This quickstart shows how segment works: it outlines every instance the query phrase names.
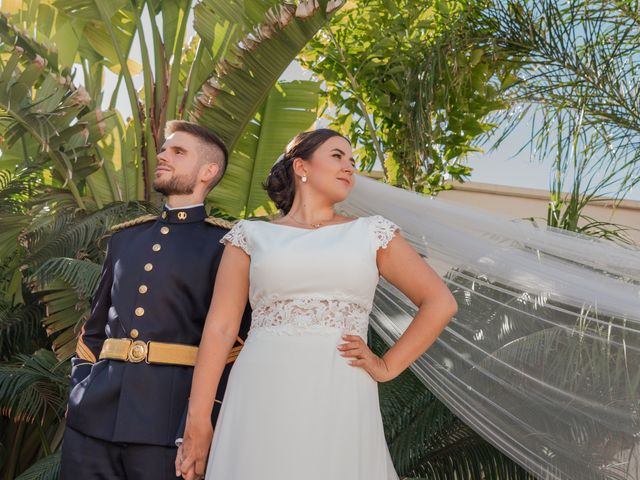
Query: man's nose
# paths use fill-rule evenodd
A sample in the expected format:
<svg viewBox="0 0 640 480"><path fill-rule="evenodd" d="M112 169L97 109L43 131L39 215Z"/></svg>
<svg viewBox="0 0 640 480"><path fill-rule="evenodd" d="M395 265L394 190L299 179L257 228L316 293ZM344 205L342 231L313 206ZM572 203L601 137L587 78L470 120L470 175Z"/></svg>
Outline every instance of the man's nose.
<svg viewBox="0 0 640 480"><path fill-rule="evenodd" d="M168 160L166 156L166 151L162 151L157 154L157 159L163 161L164 163L168 163Z"/></svg>

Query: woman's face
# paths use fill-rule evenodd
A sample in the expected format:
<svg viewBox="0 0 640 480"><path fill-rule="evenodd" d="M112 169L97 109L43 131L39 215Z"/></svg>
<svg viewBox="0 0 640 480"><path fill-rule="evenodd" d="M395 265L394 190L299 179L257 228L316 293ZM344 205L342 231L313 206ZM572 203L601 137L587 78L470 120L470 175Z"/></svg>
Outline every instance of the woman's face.
<svg viewBox="0 0 640 480"><path fill-rule="evenodd" d="M311 188L321 195L325 196L332 203L338 203L347 198L355 183L355 162L352 156L352 149L350 143L341 136L334 136L327 140L317 148L309 160L294 159L294 168L296 175L297 188ZM307 183L300 182L300 177L306 173Z"/></svg>

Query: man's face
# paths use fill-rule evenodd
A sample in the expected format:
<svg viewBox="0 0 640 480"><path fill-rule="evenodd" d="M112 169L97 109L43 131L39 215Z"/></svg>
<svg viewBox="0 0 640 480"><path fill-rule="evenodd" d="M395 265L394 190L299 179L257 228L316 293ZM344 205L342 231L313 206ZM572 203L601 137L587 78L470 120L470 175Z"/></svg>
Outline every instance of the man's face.
<svg viewBox="0 0 640 480"><path fill-rule="evenodd" d="M172 195L188 195L193 193L198 181L203 164L200 158L202 146L197 138L186 132L173 132L165 141L157 157L157 164L153 186L155 190L167 196Z"/></svg>

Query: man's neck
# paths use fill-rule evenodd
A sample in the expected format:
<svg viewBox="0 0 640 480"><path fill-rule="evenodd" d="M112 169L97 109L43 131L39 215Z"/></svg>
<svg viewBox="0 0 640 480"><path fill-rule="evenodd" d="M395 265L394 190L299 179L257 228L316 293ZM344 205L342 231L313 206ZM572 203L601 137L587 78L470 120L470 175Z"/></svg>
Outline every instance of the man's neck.
<svg viewBox="0 0 640 480"><path fill-rule="evenodd" d="M204 203L204 199L198 196L193 195L183 196L167 196L165 204L166 202L167 207L174 209L177 208L183 208L192 206L201 205Z"/></svg>

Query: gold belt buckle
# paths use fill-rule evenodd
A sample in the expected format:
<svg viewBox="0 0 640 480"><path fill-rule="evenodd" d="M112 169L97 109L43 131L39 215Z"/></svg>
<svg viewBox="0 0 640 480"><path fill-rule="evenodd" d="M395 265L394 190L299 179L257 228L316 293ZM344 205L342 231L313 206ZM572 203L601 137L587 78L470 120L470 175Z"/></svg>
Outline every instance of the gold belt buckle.
<svg viewBox="0 0 640 480"><path fill-rule="evenodd" d="M127 357L129 361L135 363L139 363L147 359L148 347L146 342L139 340L132 343L129 348Z"/></svg>

